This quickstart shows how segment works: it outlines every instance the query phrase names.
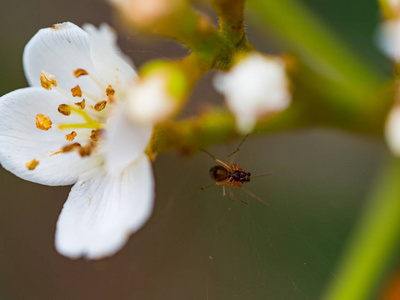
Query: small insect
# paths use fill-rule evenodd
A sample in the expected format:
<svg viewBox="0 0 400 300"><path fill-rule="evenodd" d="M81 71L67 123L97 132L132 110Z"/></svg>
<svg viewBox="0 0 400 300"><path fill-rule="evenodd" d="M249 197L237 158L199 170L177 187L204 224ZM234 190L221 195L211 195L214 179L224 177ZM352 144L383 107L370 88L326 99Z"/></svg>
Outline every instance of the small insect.
<svg viewBox="0 0 400 300"><path fill-rule="evenodd" d="M223 189L223 196L226 197L226 185L234 188L240 188L252 197L258 200L267 205L270 205L264 201L242 187L243 183L250 182L251 177L251 173L244 170L240 168L238 164L229 164L222 161L218 159L206 150L204 149L200 149L211 157L212 159L220 164L212 167L209 172L210 177L216 182L212 185L201 188L203 190L216 186L221 185ZM228 155L227 158L231 157L238 152L241 146L244 142L248 136L247 134L233 152ZM246 204L246 202L240 201Z"/></svg>

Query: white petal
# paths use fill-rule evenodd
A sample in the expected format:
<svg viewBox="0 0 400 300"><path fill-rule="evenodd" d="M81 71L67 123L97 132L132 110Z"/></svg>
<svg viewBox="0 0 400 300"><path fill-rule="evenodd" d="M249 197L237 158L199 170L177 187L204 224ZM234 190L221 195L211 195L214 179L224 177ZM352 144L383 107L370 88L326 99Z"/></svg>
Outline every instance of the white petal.
<svg viewBox="0 0 400 300"><path fill-rule="evenodd" d="M93 170L83 175L73 187L60 215L57 225L55 244L57 249L61 254L73 258L84 256L91 259L97 259L114 254L125 244L130 234L138 230L148 219L152 212L154 196L154 186L151 165L147 157L143 155L123 172L120 176L113 176L100 169Z"/></svg>
<svg viewBox="0 0 400 300"><path fill-rule="evenodd" d="M116 43L117 37L113 30L106 24L102 24L99 29L90 24L85 24L83 27L90 36L91 49L91 56L93 63L98 75L105 82L115 87L121 86L124 87L133 82L137 77L130 59L121 52ZM118 89L116 89L117 93Z"/></svg>
<svg viewBox="0 0 400 300"><path fill-rule="evenodd" d="M23 56L23 63L25 72L28 82L31 86L40 86L40 72L44 70L55 76L60 87L67 91L79 84L82 90L95 94L101 92L100 88L87 76L83 76L78 79L73 75L73 71L79 68L82 68L95 75L95 69L91 60L90 47L90 41L87 33L77 26L69 22L57 24L50 28L41 29L28 43L25 48Z"/></svg>
<svg viewBox="0 0 400 300"><path fill-rule="evenodd" d="M290 103L291 97L288 86L288 80L286 76L284 63L279 59L271 59L259 54L253 54L236 64L227 74L219 74L215 77L214 84L217 90L224 94L229 108L238 120L238 130L243 133L247 133L251 130L258 118L266 114L278 112L288 107Z"/></svg>
<svg viewBox="0 0 400 300"><path fill-rule="evenodd" d="M387 143L390 149L394 155L399 156L400 156L400 106L396 104L395 108L394 106L388 116L385 128L385 135Z"/></svg>
<svg viewBox="0 0 400 300"><path fill-rule="evenodd" d="M389 57L396 60L400 60L400 20L394 21L390 20L384 22L377 28L376 35L376 40L378 45L385 54Z"/></svg>
<svg viewBox="0 0 400 300"><path fill-rule="evenodd" d="M57 129L57 124L81 121L79 118L72 115L67 117L60 114L57 109L59 104L65 103L66 98L57 92L53 91L48 91L41 88L27 88L14 91L0 98L0 161L3 167L22 178L34 182L49 185L65 185L75 183L81 173L100 164L98 156L93 156L82 158L75 152L55 155L42 159L39 158L58 149L70 143L65 140L65 135L70 132L61 131ZM40 113L49 116L53 123L52 129L45 131L36 128L36 115ZM30 171L26 168L25 164L35 158L39 159L40 163L35 170ZM76 141L80 141L78 137Z"/></svg>
<svg viewBox="0 0 400 300"><path fill-rule="evenodd" d="M152 126L147 124L139 123L132 123L126 115L126 104L121 104L115 110L111 120L107 131L106 146L106 166L108 171L114 174L118 173L144 152L150 140L152 132Z"/></svg>

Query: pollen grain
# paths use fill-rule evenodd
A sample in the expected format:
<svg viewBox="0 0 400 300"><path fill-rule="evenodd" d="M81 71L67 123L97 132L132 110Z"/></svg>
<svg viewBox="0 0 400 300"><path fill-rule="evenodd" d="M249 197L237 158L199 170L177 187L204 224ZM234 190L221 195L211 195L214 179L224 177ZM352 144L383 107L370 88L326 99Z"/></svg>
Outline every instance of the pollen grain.
<svg viewBox="0 0 400 300"><path fill-rule="evenodd" d="M85 99L84 99L80 102L73 103L75 104L75 105L79 107L79 109L83 110L84 108L85 110L86 104Z"/></svg>
<svg viewBox="0 0 400 300"><path fill-rule="evenodd" d="M95 142L99 141L101 138L101 131L103 131L99 129L97 130L92 130L91 133L90 137L92 141L93 140Z"/></svg>
<svg viewBox="0 0 400 300"><path fill-rule="evenodd" d="M49 117L42 114L37 114L36 117L36 127L39 129L48 131L52 126L52 122Z"/></svg>
<svg viewBox="0 0 400 300"><path fill-rule="evenodd" d="M39 163L39 161L35 159L32 160L26 163L26 166L28 170L34 170L37 166Z"/></svg>
<svg viewBox="0 0 400 300"><path fill-rule="evenodd" d="M78 134L74 131L70 132L72 133L66 135L65 138L67 140L71 142L72 142L77 135Z"/></svg>
<svg viewBox="0 0 400 300"><path fill-rule="evenodd" d="M95 104L94 109L97 111L101 111L106 107L107 101L103 100L104 101L101 101Z"/></svg>
<svg viewBox="0 0 400 300"><path fill-rule="evenodd" d="M58 112L62 114L62 115L69 116L71 113L71 109L69 105L65 104L60 104L58 108Z"/></svg>
<svg viewBox="0 0 400 300"><path fill-rule="evenodd" d="M81 76L87 75L89 74L86 70L79 68L73 71L73 75L77 78L79 78Z"/></svg>
<svg viewBox="0 0 400 300"><path fill-rule="evenodd" d="M55 76L45 71L41 71L40 78L40 80L41 86L47 90L51 90L52 88L52 86L57 87L57 82Z"/></svg>
<svg viewBox="0 0 400 300"><path fill-rule="evenodd" d="M73 97L82 97L82 91L79 85L78 85L73 88L71 90Z"/></svg>

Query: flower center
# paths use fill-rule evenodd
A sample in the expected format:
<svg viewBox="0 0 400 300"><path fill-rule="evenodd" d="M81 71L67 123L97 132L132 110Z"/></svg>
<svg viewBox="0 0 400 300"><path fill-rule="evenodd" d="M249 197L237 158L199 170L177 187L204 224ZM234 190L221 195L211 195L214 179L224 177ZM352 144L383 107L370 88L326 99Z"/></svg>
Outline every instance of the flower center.
<svg viewBox="0 0 400 300"><path fill-rule="evenodd" d="M26 163L27 170L34 170L39 164L39 160L58 154L66 153L76 151L82 157L88 156L93 153L104 135L106 119L108 104L113 104L115 100L115 91L111 85L106 86L98 79L84 69L76 69L72 74L77 78L84 76L88 76L101 90L103 95L108 99L103 100L90 93L83 91L79 85L71 88L71 94L59 87L55 76L45 71L42 71L40 77L41 86L47 90L54 89L63 95L68 98L70 104L61 104L58 108L58 112L65 116L75 115L81 118L84 122L74 123L76 122L58 124L57 129L72 131L65 135L65 140L71 143L58 150L49 153L37 159L36 158ZM53 124L49 116L41 114L37 114L36 119L36 127L41 130L48 130L52 128ZM72 143L76 137L84 138L87 142L83 145L76 142ZM81 98L81 101L75 102L76 97Z"/></svg>

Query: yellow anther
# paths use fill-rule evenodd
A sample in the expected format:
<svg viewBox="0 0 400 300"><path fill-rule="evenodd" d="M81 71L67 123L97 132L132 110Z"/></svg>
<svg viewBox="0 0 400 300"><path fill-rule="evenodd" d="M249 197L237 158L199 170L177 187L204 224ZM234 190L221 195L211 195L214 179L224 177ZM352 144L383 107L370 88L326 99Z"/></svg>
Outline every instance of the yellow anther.
<svg viewBox="0 0 400 300"><path fill-rule="evenodd" d="M61 153L66 153L74 151L81 148L81 144L77 143L74 143L63 147L62 149L61 147Z"/></svg>
<svg viewBox="0 0 400 300"><path fill-rule="evenodd" d="M83 146L81 146L78 151L79 151L80 156L82 157L89 156L91 154L92 150L92 146L93 145L89 144L82 147Z"/></svg>
<svg viewBox="0 0 400 300"><path fill-rule="evenodd" d="M39 163L39 161L35 159L32 160L26 163L26 166L28 170L34 170L37 166Z"/></svg>
<svg viewBox="0 0 400 300"><path fill-rule="evenodd" d="M79 109L83 110L84 108L85 110L86 102L85 104L85 99L84 99L80 102L73 103L79 107Z"/></svg>
<svg viewBox="0 0 400 300"><path fill-rule="evenodd" d="M66 116L69 116L71 113L71 107L69 105L65 104L60 104L58 108L58 112Z"/></svg>
<svg viewBox="0 0 400 300"><path fill-rule="evenodd" d="M103 100L104 101L101 101L95 104L94 109L97 111L101 111L106 107L107 101Z"/></svg>
<svg viewBox="0 0 400 300"><path fill-rule="evenodd" d="M65 146L61 149L61 153L65 153L75 151L77 151L81 157L89 156L91 154L92 150L92 148L96 145L92 142L90 142L90 143L84 146L80 146L82 145L78 143L74 143L70 145Z"/></svg>
<svg viewBox="0 0 400 300"><path fill-rule="evenodd" d="M77 85L77 86L71 89L71 90L73 97L82 97L82 91L79 85Z"/></svg>
<svg viewBox="0 0 400 300"><path fill-rule="evenodd" d="M89 74L86 70L79 68L73 71L73 75L77 78L79 78L81 76L87 75Z"/></svg>
<svg viewBox="0 0 400 300"><path fill-rule="evenodd" d="M72 142L77 135L78 134L74 131L73 131L69 134L68 134L65 136L66 140L70 141Z"/></svg>
<svg viewBox="0 0 400 300"><path fill-rule="evenodd" d="M108 86L106 90L106 94L108 97L110 101L111 104L114 100L115 90L111 87L113 86L109 85Z"/></svg>
<svg viewBox="0 0 400 300"><path fill-rule="evenodd" d="M91 137L90 135L91 140L95 141L96 142L100 140L101 139L101 135L103 130L99 129L97 130L92 130L91 133Z"/></svg>
<svg viewBox="0 0 400 300"><path fill-rule="evenodd" d="M47 90L51 90L52 88L52 86L57 87L57 82L55 76L45 71L41 71L40 78L40 80L41 86Z"/></svg>
<svg viewBox="0 0 400 300"><path fill-rule="evenodd" d="M106 95L109 96L114 96L115 92L115 90L111 87L113 86L109 85L108 86L106 90Z"/></svg>
<svg viewBox="0 0 400 300"><path fill-rule="evenodd" d="M52 122L49 117L42 114L37 114L36 117L36 126L38 129L45 130L49 130L52 126Z"/></svg>

